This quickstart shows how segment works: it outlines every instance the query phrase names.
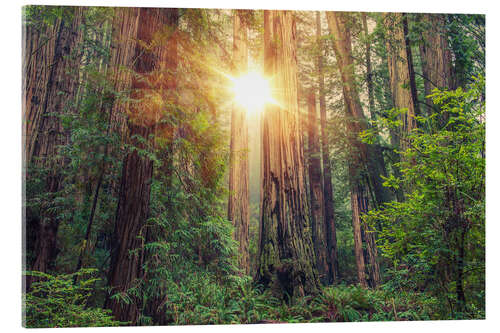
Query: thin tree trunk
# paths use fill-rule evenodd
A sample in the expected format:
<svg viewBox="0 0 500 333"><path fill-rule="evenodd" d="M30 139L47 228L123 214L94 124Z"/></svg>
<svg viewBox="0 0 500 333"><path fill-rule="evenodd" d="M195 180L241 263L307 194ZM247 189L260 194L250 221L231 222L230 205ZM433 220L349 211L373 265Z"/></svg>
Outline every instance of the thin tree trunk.
<svg viewBox="0 0 500 333"><path fill-rule="evenodd" d="M309 187L311 207L311 223L312 237L316 258L316 264L321 282L324 284L329 284L329 275L328 250L326 240L326 227L323 214L324 212L324 205L322 181L320 148L317 124L316 109L316 102L315 93L312 88L307 97L308 113L307 131L308 133L308 159Z"/></svg>
<svg viewBox="0 0 500 333"><path fill-rule="evenodd" d="M416 86L415 75L411 45L411 42L409 37L408 22L408 14L403 13L401 18L402 20L404 38L406 55L408 71L410 90L414 111L415 116L420 116L420 110L419 106L417 90ZM416 121L415 124L416 127Z"/></svg>
<svg viewBox="0 0 500 333"><path fill-rule="evenodd" d="M231 121L230 161L229 182L228 219L232 221L234 228L234 238L239 242L239 265L243 272L249 274L248 232L249 228L249 191L248 126L246 116L246 110L241 106L233 105ZM246 72L248 66L247 33L247 27L241 16L242 12L236 11L233 18L233 55L234 75L237 76Z"/></svg>
<svg viewBox="0 0 500 333"><path fill-rule="evenodd" d="M385 202L389 202L391 199L391 195L388 189L382 185L383 181L382 176L387 177L387 172L382 149L378 140L368 151L369 155L368 160L371 163L367 170L371 173L370 178L375 180L370 183L372 183L374 194L374 203L378 206ZM372 120L376 120L375 110L373 84L373 76L371 64L371 45L368 36L369 37L366 13L362 13L362 20L365 40L366 77L369 103L369 113Z"/></svg>
<svg viewBox="0 0 500 333"><path fill-rule="evenodd" d="M76 267L75 272L78 272L83 266L83 258L87 249L89 240L90 240L91 230L93 224L99 196L100 191L106 170L106 161L108 157L109 145L105 144L104 153L100 165L100 171L95 190L90 211L90 214L83 242L83 246L80 252ZM112 108L112 100L110 101L103 101L103 111L109 108L108 114L109 114L106 134L109 135L111 130ZM77 280L77 275L75 275L73 280L75 284Z"/></svg>
<svg viewBox="0 0 500 333"><path fill-rule="evenodd" d="M327 12L328 25L331 33L334 37L334 49L343 85L343 93L346 106L348 121L348 127L351 142L350 153L350 157L348 162L349 168L349 179L351 194L352 220L355 244L355 253L358 271L358 277L359 283L363 286L367 286L365 271L365 265L362 253L361 216L367 209L368 204L367 199L367 188L368 184L364 184L365 174L374 185L379 179L370 171L371 165L369 158L371 154L370 147L360 141L358 137L360 132L368 127L362 109L355 82L352 55L351 37L349 27L349 16L345 13ZM378 266L378 262L376 256L371 256L369 264L372 267ZM375 246L374 242L366 244L368 246ZM375 249L371 249L372 253L376 253ZM372 275L371 280L377 281Z"/></svg>
<svg viewBox="0 0 500 333"><path fill-rule="evenodd" d="M328 148L327 118L326 109L326 103L324 81L323 58L323 45L321 39L321 19L320 12L316 11L316 34L319 51L317 61L318 82L319 92L320 119L321 129L321 144L323 171L324 211L324 219L326 234L328 256L329 270L328 274L329 278L328 284L334 283L339 278L339 271L337 249L336 227L335 222L333 191L331 169Z"/></svg>
<svg viewBox="0 0 500 333"><path fill-rule="evenodd" d="M260 249L259 253L257 279L263 286L271 286L276 295L286 298L316 293L320 286L314 266L314 254L309 221L306 194L303 150L299 130L299 113L297 97L297 82L296 33L293 12L287 11L264 11L265 69L269 69L269 62L272 58L274 96L280 105L267 106L264 113L263 126L263 180L262 185L263 189Z"/></svg>
<svg viewBox="0 0 500 333"><path fill-rule="evenodd" d="M374 114L373 116L375 105L373 93L373 81L371 61L371 45L368 39L369 34L368 33L367 17L365 12L362 13L362 21L365 40L365 47L366 69L366 79L368 92L369 106L370 116L373 120Z"/></svg>
<svg viewBox="0 0 500 333"><path fill-rule="evenodd" d="M361 286L366 287L368 286L367 281L365 270L365 263L364 259L363 250L361 224L361 214L365 212L366 203L367 199L364 193L364 188L360 185L354 185L351 189L351 201L352 219L352 223L354 238L354 250L356 261L357 270L358 276L358 280ZM355 171L351 169L353 165L350 165L350 173L354 173Z"/></svg>

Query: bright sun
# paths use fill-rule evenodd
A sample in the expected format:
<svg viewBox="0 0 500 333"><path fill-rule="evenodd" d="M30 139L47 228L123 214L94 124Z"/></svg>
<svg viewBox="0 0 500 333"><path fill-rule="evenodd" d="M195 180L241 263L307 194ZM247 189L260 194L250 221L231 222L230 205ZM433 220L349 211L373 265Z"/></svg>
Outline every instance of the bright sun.
<svg viewBox="0 0 500 333"><path fill-rule="evenodd" d="M272 96L269 80L256 71L252 72L249 72L241 76L235 78L231 78L233 85L232 89L234 94L234 101L238 104L246 109L250 113L254 113L262 111L265 105L269 103L276 103Z"/></svg>

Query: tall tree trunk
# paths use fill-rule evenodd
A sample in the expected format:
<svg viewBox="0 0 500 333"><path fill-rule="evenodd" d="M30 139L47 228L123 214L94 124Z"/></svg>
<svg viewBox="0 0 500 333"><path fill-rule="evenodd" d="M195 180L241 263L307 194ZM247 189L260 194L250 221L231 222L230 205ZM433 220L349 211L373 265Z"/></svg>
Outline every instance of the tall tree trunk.
<svg viewBox="0 0 500 333"><path fill-rule="evenodd" d="M403 14L399 13L393 13L384 15L384 22L387 30L386 43L387 48L389 73L394 107L399 109L406 108L408 111L402 115L402 126L400 130L400 134L399 141L401 150L406 150L408 145L407 138L407 133L416 128L416 122L415 118L417 109L415 104L416 96L412 96L412 88L411 90L409 63L403 24L404 20Z"/></svg>
<svg viewBox="0 0 500 333"><path fill-rule="evenodd" d="M239 244L239 266L247 275L249 271L248 235L249 225L249 191L248 126L246 116L246 110L241 106L235 104L232 110L231 123L230 159L229 182L228 219L231 220L235 228L234 233L234 238ZM247 71L248 64L247 35L247 27L241 16L241 11L236 11L233 18L233 57L234 75L237 76Z"/></svg>
<svg viewBox="0 0 500 333"><path fill-rule="evenodd" d="M375 116L373 115L375 106L373 91L373 77L371 61L371 44L369 40L369 37L367 21L367 17L365 12L361 13L365 42L365 48L366 70L366 80L368 92L369 105L370 117L372 118Z"/></svg>
<svg viewBox="0 0 500 333"><path fill-rule="evenodd" d="M416 86L415 73L414 69L412 52L411 43L409 36L408 19L408 15L404 13L402 15L403 34L404 34L405 47L409 77L410 90L411 94L412 101L413 103L415 116L420 116L420 109L418 99L418 95Z"/></svg>
<svg viewBox="0 0 500 333"><path fill-rule="evenodd" d="M297 95L297 82L296 33L293 12L287 11L264 11L265 69L269 69L269 61L272 61L274 97L280 105L267 106L263 118L263 165L261 234L258 264L257 280L265 286L272 286L276 294L285 298L317 293L319 283L314 266L314 253L310 231L306 194L303 150L299 130L299 113Z"/></svg>
<svg viewBox="0 0 500 333"><path fill-rule="evenodd" d="M112 42L110 64L110 69L108 72L109 79L112 83L117 94L113 102L112 111L111 132L118 133L120 138L124 141L126 140L127 126L127 111L129 103L127 98L131 87L132 75L131 67L135 58L135 49L139 15L139 8L132 8L120 7L115 9L112 25Z"/></svg>
<svg viewBox="0 0 500 333"><path fill-rule="evenodd" d="M431 95L433 89L455 89L459 86L464 86L459 77L464 77L453 70L451 50L448 41L446 27L446 16L443 14L420 14L420 21L425 24L424 31L422 35L422 40L419 46L420 55L422 66L422 73L424 80L424 88L425 96ZM427 98L426 103L428 115L435 112L433 102L431 98ZM444 118L440 120L443 124L448 120L445 114Z"/></svg>
<svg viewBox="0 0 500 333"><path fill-rule="evenodd" d="M312 88L309 92L307 100L308 110L308 120L307 124L308 142L308 159L309 187L311 207L311 223L312 237L316 258L316 266L319 274L320 280L323 284L329 284L328 250L326 240L326 227L323 214L324 212L324 205L322 181L320 148L317 124L316 109L316 102L315 93Z"/></svg>
<svg viewBox="0 0 500 333"><path fill-rule="evenodd" d="M172 27L169 24L173 12L177 13L177 9L140 8L137 32L137 43L135 49L134 69L135 73L132 78L132 89L130 97L135 102L130 102L130 111L128 121L128 128L131 144L136 148L127 154L123 162L119 199L116 216L112 256L108 282L113 294L125 292L131 287L135 279L140 278L141 272L139 265L142 241L139 236L145 236L143 228L149 213L149 204L151 181L153 170L153 161L137 150L150 150L153 141L150 137L154 132L163 102L167 81L164 76L168 59L167 37ZM105 307L111 309L116 319L136 323L138 311L134 303L126 304L115 298L107 297Z"/></svg>
<svg viewBox="0 0 500 333"><path fill-rule="evenodd" d="M320 12L316 11L316 35L318 46L317 69L318 75L319 97L321 132L321 144L323 171L324 209L324 221L325 225L327 246L329 266L329 284L335 282L339 276L339 271L337 249L336 229L334 213L334 205L332 179L330 161L328 150L327 116L326 113L326 103L324 81L323 58L323 44L321 38L322 34L321 29L321 19Z"/></svg>
<svg viewBox="0 0 500 333"><path fill-rule="evenodd" d="M358 271L358 277L359 283L363 286L367 286L365 274L365 264L363 259L362 238L361 232L362 228L361 214L367 211L367 186L370 181L374 184L379 180L372 172L366 171L372 169L369 159L371 147L359 141L359 133L367 128L366 120L364 116L356 86L352 56L351 36L349 26L349 16L345 13L327 12L328 25L331 33L334 37L334 49L343 85L343 93L347 111L348 121L348 129L350 133L351 148L349 162L349 179L351 195L352 219L355 244L355 253ZM369 256L369 264L372 268L379 265L376 256ZM376 284L377 280L375 276L371 276L371 280ZM369 242L366 246L375 246L374 242ZM371 249L372 253L376 253L376 249Z"/></svg>
<svg viewBox="0 0 500 333"><path fill-rule="evenodd" d="M456 86L453 81L452 70L452 60L450 48L448 42L446 28L446 18L444 14L420 14L420 20L426 25L422 37L422 42L419 47L420 54L424 79L424 87L426 96L429 95L434 88L442 89L447 88L453 89ZM432 105L432 101L428 101L430 105Z"/></svg>
<svg viewBox="0 0 500 333"><path fill-rule="evenodd" d="M374 202L377 207L384 202L389 202L391 199L390 191L382 185L383 181L381 176L387 177L387 172L382 149L380 142L376 142L368 151L370 155L369 155L368 159L371 165L368 169L371 174L371 178L375 180L372 184L374 195ZM369 38L368 27L366 13L362 13L362 20L365 39L366 78L369 103L369 115L372 120L376 120L373 84L373 76L371 64L371 46Z"/></svg>
<svg viewBox="0 0 500 333"><path fill-rule="evenodd" d="M366 287L368 286L365 269L366 270L363 252L362 230L361 225L361 215L366 212L367 202L367 198L365 194L364 187L360 184L351 185L351 201L352 223L354 238L354 250L358 276L358 280L361 286ZM352 174L356 172L353 168L353 164L349 164L349 173Z"/></svg>
<svg viewBox="0 0 500 333"><path fill-rule="evenodd" d="M30 164L48 171L45 180L45 191L52 197L61 189L63 180L61 170L67 162L58 156L58 148L69 143L69 136L63 127L61 120L59 116L71 111L71 104L75 97L78 83L77 74L67 70L73 67L75 62L79 65L79 54L75 51L82 38L79 28L82 21L83 13L83 7L73 7L65 9L65 14L62 18L58 18L51 27L46 27L46 37L34 31L28 25L24 33L25 45L25 52L23 66L23 93L25 144L25 167ZM35 259L30 270L45 272L54 268L55 261L57 254L57 233L60 222L53 204L49 204L41 209L40 220L37 225L36 238L34 250ZM25 286L29 289L34 279L28 278ZM26 227L29 228L29 221L26 221Z"/></svg>

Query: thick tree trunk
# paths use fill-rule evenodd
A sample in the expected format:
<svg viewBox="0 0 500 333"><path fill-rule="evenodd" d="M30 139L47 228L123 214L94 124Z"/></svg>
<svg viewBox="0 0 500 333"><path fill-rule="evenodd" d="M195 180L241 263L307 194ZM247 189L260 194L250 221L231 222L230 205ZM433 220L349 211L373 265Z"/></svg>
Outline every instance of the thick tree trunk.
<svg viewBox="0 0 500 333"><path fill-rule="evenodd" d="M464 85L463 80L464 76L457 72L452 63L452 56L447 36L446 25L446 15L442 14L420 14L420 20L426 25L419 48L422 65L422 72L424 79L424 86L425 96L431 95L433 89L454 89ZM428 115L436 111L433 103L432 98L427 98L426 101ZM440 124L445 125L449 117L445 113L440 119Z"/></svg>
<svg viewBox="0 0 500 333"><path fill-rule="evenodd" d="M25 169L29 164L47 170L47 176L45 180L45 192L53 195L61 189L62 183L61 170L67 162L58 156L58 148L65 145L69 142L69 136L58 116L71 111L71 104L74 100L78 84L77 73L67 70L74 67L74 62L79 63L79 54L75 51L82 38L79 28L82 21L83 7L74 7L67 10L62 18L57 19L52 26L45 26L47 35L33 30L30 26L25 27L25 50L23 66L23 94L25 145L24 161ZM60 222L52 204L41 208L40 220L37 224L36 238L34 251L35 259L30 270L46 272L54 267L57 251L57 232ZM29 289L33 279L28 278L25 286ZM26 221L26 228L31 222Z"/></svg>
<svg viewBox="0 0 500 333"><path fill-rule="evenodd" d="M237 105L233 105L231 121L230 161L229 182L228 219L231 220L235 228L234 233L234 238L239 244L239 265L243 272L249 274L248 232L249 228L249 191L248 126L246 116L246 110L242 107ZM233 16L233 57L234 75L237 76L247 71L248 64L247 35L247 28L238 11Z"/></svg>
<svg viewBox="0 0 500 333"><path fill-rule="evenodd" d="M132 78L132 87L128 127L131 144L137 148L127 154L123 162L119 199L116 216L111 264L108 281L112 294L126 292L141 274L139 264L142 242L140 236L145 236L143 228L149 213L149 204L151 180L153 169L153 161L137 150L149 150L152 142L150 136L154 133L157 121L159 117L167 82L165 78L165 70L168 58L168 37L172 28L169 24L173 15L177 15L177 9L140 8L137 32L137 43L135 47L134 66L135 74ZM115 298L107 297L105 307L110 309L117 320L136 322L138 311L134 303L126 304Z"/></svg>
<svg viewBox="0 0 500 333"><path fill-rule="evenodd" d="M333 191L331 170L328 146L327 119L326 110L326 103L324 81L323 58L323 45L321 39L322 34L321 29L321 19L320 12L316 12L316 34L319 51L317 61L317 65L319 93L320 119L321 127L321 144L323 171L324 209L324 219L327 245L329 268L329 284L335 282L339 276L339 271L337 249L336 229L335 222Z"/></svg>
<svg viewBox="0 0 500 333"><path fill-rule="evenodd" d="M402 126L400 130L399 144L401 150L405 150L408 145L407 138L407 133L416 128L416 119L415 121L416 109L415 102L416 98L412 94L410 79L409 63L403 25L403 14L399 13L393 13L384 15L384 21L387 31L386 40L386 44L388 56L388 66L394 107L400 109L407 108L408 111L402 115Z"/></svg>
<svg viewBox="0 0 500 333"><path fill-rule="evenodd" d="M453 89L457 86L453 83L451 53L447 38L447 34L445 26L446 22L446 18L444 14L421 14L420 17L422 22L426 24L422 37L422 42L419 47L424 79L424 88L426 96L431 94L432 90L436 88L440 89L447 88ZM427 103L433 105L432 100L428 100Z"/></svg>
<svg viewBox="0 0 500 333"><path fill-rule="evenodd" d="M297 80L296 31L293 13L289 11L264 11L265 69L269 69L269 61L272 59L274 97L280 105L267 106L263 118L263 166L261 236L258 263L257 280L265 286L271 286L276 294L285 298L317 293L319 283L314 266L314 253L309 222L305 184L303 148L299 131L299 113L297 97Z"/></svg>
<svg viewBox="0 0 500 333"><path fill-rule="evenodd" d="M128 99L123 97L128 97L131 86L132 76L132 67L135 55L135 49L139 15L139 8L129 8L121 7L115 9L115 13L112 23L112 42L110 64L110 69L108 73L109 80L113 83L117 95L114 99L112 109L112 125L111 132L119 134L119 137L125 140L127 131L127 119Z"/></svg>
<svg viewBox="0 0 500 333"><path fill-rule="evenodd" d="M361 215L366 212L368 203L367 199L368 187L369 182L379 185L379 176L370 171L373 169L369 160L372 148L359 140L358 136L361 131L367 128L366 120L364 116L356 86L352 56L351 37L349 27L349 16L345 13L327 12L328 23L331 34L334 35L334 49L343 85L343 93L347 111L347 116L350 118L348 122L348 130L350 131L351 149L349 163L349 179L351 194L352 220L355 244L355 253L358 272L358 277L359 283L363 286L367 286L365 271L365 265L362 253L362 227ZM378 262L376 256L369 256L369 264L372 268L378 266ZM375 247L375 242L369 242L366 247ZM371 276L371 281L377 281L376 277ZM371 248L371 253L376 253L376 249Z"/></svg>
<svg viewBox="0 0 500 333"><path fill-rule="evenodd" d="M315 93L312 88L307 97L308 113L307 131L308 135L308 158L309 188L311 207L311 223L312 237L316 258L316 266L319 274L320 280L323 284L329 284L329 274L328 251L326 240L327 233L324 218L324 205L322 181L320 148L317 123L316 110L316 102Z"/></svg>

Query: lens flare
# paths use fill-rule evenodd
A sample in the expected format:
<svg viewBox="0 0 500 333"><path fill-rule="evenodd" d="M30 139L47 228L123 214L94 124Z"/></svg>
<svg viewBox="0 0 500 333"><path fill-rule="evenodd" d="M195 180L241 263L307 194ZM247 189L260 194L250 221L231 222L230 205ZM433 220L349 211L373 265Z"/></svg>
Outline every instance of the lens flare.
<svg viewBox="0 0 500 333"><path fill-rule="evenodd" d="M239 105L247 110L247 112L252 113L259 112L263 110L266 104L276 102L272 96L270 84L269 80L259 73L260 72L252 71L238 77L231 78L232 84L233 82L232 90L234 94L234 101Z"/></svg>

